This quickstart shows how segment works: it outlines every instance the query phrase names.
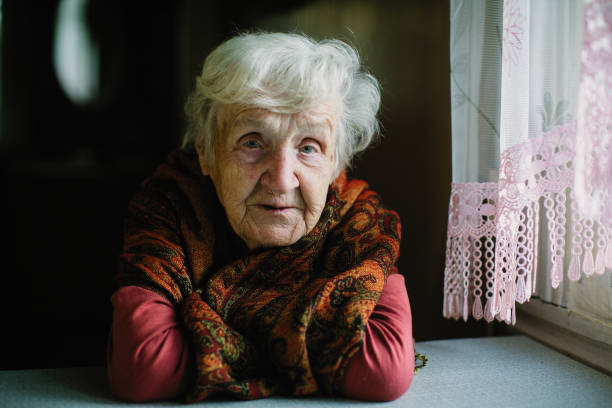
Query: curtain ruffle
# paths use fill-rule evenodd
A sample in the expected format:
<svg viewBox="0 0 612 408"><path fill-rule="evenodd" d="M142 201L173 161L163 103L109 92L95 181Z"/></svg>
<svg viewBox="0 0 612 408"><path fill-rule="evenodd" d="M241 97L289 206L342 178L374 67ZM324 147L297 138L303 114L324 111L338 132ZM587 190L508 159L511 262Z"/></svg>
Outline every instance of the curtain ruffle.
<svg viewBox="0 0 612 408"><path fill-rule="evenodd" d="M585 22L583 47L581 57L581 72L576 153L576 167L575 190L581 212L593 217L604 211L604 217L612 218L612 197L606 191L612 183L612 2L603 0L595 0L588 3L584 9Z"/></svg>
<svg viewBox="0 0 612 408"><path fill-rule="evenodd" d="M612 218L606 216L605 211L600 211L593 217L579 211L574 189L577 122L573 122L559 126L540 136L506 150L501 156L499 183L456 183L452 185L449 210L444 289L444 317L467 320L470 315L477 319L498 320L515 324L515 304L529 301L535 288L539 252L547 253L550 263L550 284L556 288L565 277L575 282L583 275L603 274L606 268L612 268ZM610 197L609 187L603 184L599 189L602 208ZM538 240L542 233L549 239Z"/></svg>

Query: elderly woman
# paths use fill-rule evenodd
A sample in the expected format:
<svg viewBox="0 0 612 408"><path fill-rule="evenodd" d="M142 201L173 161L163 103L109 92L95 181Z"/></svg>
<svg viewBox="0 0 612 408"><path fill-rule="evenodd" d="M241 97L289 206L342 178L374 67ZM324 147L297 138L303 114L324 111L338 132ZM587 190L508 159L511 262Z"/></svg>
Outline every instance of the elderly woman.
<svg viewBox="0 0 612 408"><path fill-rule="evenodd" d="M125 225L124 247L112 302L114 309L108 354L108 374L113 391L123 399L137 401L177 398L196 402L216 393L250 399L273 395L333 395L366 400L393 400L405 392L411 383L414 366L410 307L402 275L397 274L400 236L399 215L384 207L380 199L362 180L348 180L345 171L356 153L366 148L376 134L380 96L377 81L361 68L357 52L342 41L316 41L297 34L259 33L238 35L222 44L209 55L186 106L189 124L182 148L171 154L131 199Z"/></svg>

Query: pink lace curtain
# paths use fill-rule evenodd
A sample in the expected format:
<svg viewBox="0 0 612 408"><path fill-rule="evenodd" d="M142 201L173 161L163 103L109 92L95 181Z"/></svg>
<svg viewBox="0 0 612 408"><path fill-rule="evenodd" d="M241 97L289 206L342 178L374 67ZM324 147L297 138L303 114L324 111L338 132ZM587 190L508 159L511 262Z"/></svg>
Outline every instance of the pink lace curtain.
<svg viewBox="0 0 612 408"><path fill-rule="evenodd" d="M586 292L572 289L571 282L581 282L586 277L596 276L609 277L594 302L605 302L604 316L609 318L612 296L609 280L612 258L612 0L473 0L451 0L451 75L453 174L448 220L443 313L446 318L501 320L514 324L516 303L525 303L533 296L554 298L563 305L577 302L573 298ZM563 289L563 296L553 294L551 288Z"/></svg>

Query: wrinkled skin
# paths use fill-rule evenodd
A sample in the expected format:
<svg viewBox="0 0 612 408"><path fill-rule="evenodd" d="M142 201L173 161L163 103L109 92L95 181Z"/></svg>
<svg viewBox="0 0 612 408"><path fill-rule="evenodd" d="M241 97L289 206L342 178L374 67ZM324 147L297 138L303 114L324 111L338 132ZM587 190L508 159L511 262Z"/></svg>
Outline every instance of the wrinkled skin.
<svg viewBox="0 0 612 408"><path fill-rule="evenodd" d="M323 105L316 109L292 114L275 112L264 109L238 105L229 105L221 108L218 115L219 135L216 146L216 162L212 164L206 163L200 153L200 165L204 174L210 175L221 203L232 228L244 241L249 249L261 247L286 246L294 243L313 229L319 219L325 204L328 188L334 177L335 125L335 110Z"/></svg>

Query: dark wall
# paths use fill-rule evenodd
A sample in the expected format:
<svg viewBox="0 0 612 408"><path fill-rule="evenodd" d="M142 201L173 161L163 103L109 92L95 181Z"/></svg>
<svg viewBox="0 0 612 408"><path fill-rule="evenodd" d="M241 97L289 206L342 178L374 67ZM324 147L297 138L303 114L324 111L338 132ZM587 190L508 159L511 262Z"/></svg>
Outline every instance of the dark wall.
<svg viewBox="0 0 612 408"><path fill-rule="evenodd" d="M4 333L10 344L2 350L0 368L44 367L103 364L110 314L111 279L116 271L121 239L121 223L127 200L142 179L179 143L183 131L182 104L208 51L238 29L299 30L318 38L341 36L359 47L370 69L383 85L382 121L384 138L359 158L352 175L366 179L403 218L400 270L405 275L413 309L414 333L417 340L487 334L486 326L445 321L441 315L446 215L450 185L450 119L448 65L448 1L297 1L293 2L263 1L254 9L251 2L233 0L231 9L222 1L132 2L92 0L89 22L101 48L103 95L97 102L83 108L72 103L63 93L54 74L51 57L57 1L2 1L2 108L0 143L3 229L9 237L4 261L3 298Z"/></svg>
<svg viewBox="0 0 612 408"><path fill-rule="evenodd" d="M0 143L0 174L3 188L0 208L9 242L3 265L4 275L2 304L5 338L9 343L0 356L0 368L65 366L103 363L111 310L109 299L121 241L122 220L127 201L138 184L180 139L181 122L177 75L176 18L177 8L151 4L145 9L138 2L92 1L91 25L101 45L103 99L91 105L78 106L70 101L59 85L52 64L54 30L57 1L34 1L4 0L2 4L2 109Z"/></svg>

